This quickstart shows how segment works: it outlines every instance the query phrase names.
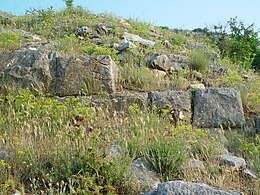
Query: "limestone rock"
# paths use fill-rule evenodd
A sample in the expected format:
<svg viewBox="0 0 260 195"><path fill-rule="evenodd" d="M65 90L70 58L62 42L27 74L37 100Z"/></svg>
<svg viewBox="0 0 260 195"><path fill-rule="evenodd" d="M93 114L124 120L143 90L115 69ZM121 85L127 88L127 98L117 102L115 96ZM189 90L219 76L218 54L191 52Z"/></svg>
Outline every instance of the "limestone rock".
<svg viewBox="0 0 260 195"><path fill-rule="evenodd" d="M191 82L188 88L191 89L205 89L205 87L203 83L197 82Z"/></svg>
<svg viewBox="0 0 260 195"><path fill-rule="evenodd" d="M251 171L248 169L244 169L241 173L240 175L245 178L253 180L257 180L257 176Z"/></svg>
<svg viewBox="0 0 260 195"><path fill-rule="evenodd" d="M150 105L150 107L154 107L159 110L165 109L169 110L172 115L178 115L176 121L177 119L178 123L189 125L191 121L191 113L192 113L191 109L191 105L192 95L190 91L164 91L162 92L152 92L148 93L148 101Z"/></svg>
<svg viewBox="0 0 260 195"><path fill-rule="evenodd" d="M166 47L171 48L172 46L173 45L169 42L171 41L165 40L164 39L163 43Z"/></svg>
<svg viewBox="0 0 260 195"><path fill-rule="evenodd" d="M55 94L60 96L77 95L87 93L87 94L96 93L100 91L106 91L110 93L116 90L115 82L117 75L118 70L116 65L110 56L99 56L95 57L89 56L75 56L65 57L61 56L56 59L54 63L51 67L53 68L52 73L53 71L53 84L51 88L51 94ZM94 88L91 90L87 87Z"/></svg>
<svg viewBox="0 0 260 195"><path fill-rule="evenodd" d="M55 60L56 52L51 49L54 45L51 41L46 43L36 43L28 44L23 48L19 50L14 52L16 55L10 54L11 52L0 53L0 58L7 56L11 57L6 63L5 67L3 70L2 68L3 74L0 76L1 84L5 84L13 86L17 88L28 88L35 92L36 91L48 92L52 81L52 77L50 69L50 63L54 58Z"/></svg>
<svg viewBox="0 0 260 195"><path fill-rule="evenodd" d="M86 26L81 26L83 27L78 28L76 34L76 35L80 36L84 36L86 34L92 34L92 29L90 29L90 28Z"/></svg>
<svg viewBox="0 0 260 195"><path fill-rule="evenodd" d="M134 48L137 46L133 43L128 41L124 43L119 46L118 49L119 51L123 51L129 48Z"/></svg>
<svg viewBox="0 0 260 195"><path fill-rule="evenodd" d="M233 170L239 170L243 169L242 170L246 168L246 163L244 159L239 157L233 156L229 154L223 154L225 155L221 155L218 157L220 161L220 164L227 167L231 168Z"/></svg>
<svg viewBox="0 0 260 195"><path fill-rule="evenodd" d="M0 151L0 160L5 160L9 155L10 154L6 151L2 151L4 150Z"/></svg>
<svg viewBox="0 0 260 195"><path fill-rule="evenodd" d="M155 42L153 41L141 38L139 35L132 34L125 32L122 37L123 39L128 40L135 42L137 42L141 44L141 45L153 47L155 44Z"/></svg>
<svg viewBox="0 0 260 195"><path fill-rule="evenodd" d="M196 126L205 128L216 127L216 128L221 126L225 128L230 127L237 127L241 128L245 122L244 114L241 100L240 93L234 89L230 88L210 88L206 89L197 89L195 93L194 101L193 124Z"/></svg>
<svg viewBox="0 0 260 195"><path fill-rule="evenodd" d="M112 106L112 108L118 112L129 112L129 107L132 105L136 104L140 109L144 109L147 108L147 102L148 94L146 93L134 93L132 94L111 94L109 98L110 98Z"/></svg>
<svg viewBox="0 0 260 195"><path fill-rule="evenodd" d="M167 73L165 71L155 70L157 69L152 69L151 71L153 75L157 78L162 80L166 77Z"/></svg>
<svg viewBox="0 0 260 195"><path fill-rule="evenodd" d="M199 183L195 183L183 181L169 181L171 182L167 182L159 184L157 192L154 192L154 195L188 195L192 194L211 195L215 194L222 195L240 195L244 193L227 191L215 188L205 184Z"/></svg>
<svg viewBox="0 0 260 195"><path fill-rule="evenodd" d="M148 66L154 69L163 70L161 71L166 71L170 69L174 71L183 70L181 69L186 69L190 66L186 63L188 62L188 58L186 56L178 55L173 54L167 55L156 53L149 55Z"/></svg>
<svg viewBox="0 0 260 195"><path fill-rule="evenodd" d="M151 57L151 59L150 66L155 69L161 70L163 71L167 71L170 67L171 69L171 66L169 58L168 59L167 55L162 55L157 53L155 54Z"/></svg>
<svg viewBox="0 0 260 195"><path fill-rule="evenodd" d="M187 164L185 168L187 169L191 169L204 170L205 168L203 162L199 160L195 159L190 159Z"/></svg>
<svg viewBox="0 0 260 195"><path fill-rule="evenodd" d="M26 45L20 50L13 52L6 52L0 53L0 62L4 63L0 67L1 74L0 77L0 89L2 84L10 85L19 88L28 88L35 92L39 91L53 95L65 96L74 95L79 95L83 94L86 87L90 87L95 88L96 91L87 91L90 92L96 92L100 89L109 93L115 91L115 83L117 76L118 68L110 56L99 56L95 57L89 56L70 56L66 57L61 55L53 49L55 44L51 42L41 43L34 42Z"/></svg>
<svg viewBox="0 0 260 195"><path fill-rule="evenodd" d="M122 156L123 152L122 148L118 145L111 144L107 146L105 150L106 154L106 157L109 163L113 158L117 158L121 156Z"/></svg>
<svg viewBox="0 0 260 195"><path fill-rule="evenodd" d="M140 186L142 192L147 191L156 190L158 185L160 182L159 178L156 173L157 172L153 171L149 164L146 162L144 158L139 158L135 160L132 163L133 179L132 177L133 182Z"/></svg>

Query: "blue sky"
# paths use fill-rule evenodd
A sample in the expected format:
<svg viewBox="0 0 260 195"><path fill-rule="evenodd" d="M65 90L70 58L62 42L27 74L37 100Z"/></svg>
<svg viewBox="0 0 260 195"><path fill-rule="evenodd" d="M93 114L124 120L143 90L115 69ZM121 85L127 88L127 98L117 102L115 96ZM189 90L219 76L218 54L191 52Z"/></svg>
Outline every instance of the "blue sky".
<svg viewBox="0 0 260 195"><path fill-rule="evenodd" d="M228 21L230 17L238 16L239 19L243 21L248 25L255 22L255 29L260 31L260 0L192 0L160 0L156 1L150 0L74 0L74 4L84 7L93 12L109 12L113 13L117 16L128 18L130 17L137 18L144 21L150 22L156 25L161 25L168 26L172 28L193 29L199 27L203 28L207 25L209 26ZM52 5L56 9L61 9L65 7L63 0L0 0L0 10L8 11L18 15L24 14L26 9L33 8L41 9L43 8L47 8Z"/></svg>

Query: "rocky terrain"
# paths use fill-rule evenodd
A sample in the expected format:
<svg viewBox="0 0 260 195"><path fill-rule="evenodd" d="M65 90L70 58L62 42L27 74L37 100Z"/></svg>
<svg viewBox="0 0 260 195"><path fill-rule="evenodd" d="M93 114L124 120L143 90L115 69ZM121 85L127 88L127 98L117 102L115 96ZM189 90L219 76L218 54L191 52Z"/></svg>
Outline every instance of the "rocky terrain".
<svg viewBox="0 0 260 195"><path fill-rule="evenodd" d="M50 8L46 10L35 10L24 16L14 16L8 13L0 12L0 150L0 194L224 194L259 194L260 158L260 73L232 62L230 57L222 55L215 42L205 35L195 32L158 27L138 20L119 18L104 14L96 15L80 8L55 11Z"/></svg>

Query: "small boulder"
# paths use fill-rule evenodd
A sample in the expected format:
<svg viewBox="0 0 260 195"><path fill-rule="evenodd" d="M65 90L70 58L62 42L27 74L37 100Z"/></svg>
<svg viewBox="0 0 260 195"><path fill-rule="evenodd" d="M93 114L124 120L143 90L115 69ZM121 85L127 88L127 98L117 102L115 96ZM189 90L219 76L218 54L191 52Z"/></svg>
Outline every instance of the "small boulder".
<svg viewBox="0 0 260 195"><path fill-rule="evenodd" d="M122 148L118 145L111 144L107 146L105 150L106 156L106 157L109 163L113 158L117 158L121 156L122 156L123 152Z"/></svg>
<svg viewBox="0 0 260 195"><path fill-rule="evenodd" d="M157 53L153 55L152 55L150 64L151 68L157 69L163 71L167 71L170 67L171 69L171 65L168 57L166 56L168 55L162 55L158 53Z"/></svg>
<svg viewBox="0 0 260 195"><path fill-rule="evenodd" d="M246 168L246 161L242 158L230 155L231 154L226 154L218 156L219 162L220 160L220 165L230 168L233 170L242 170Z"/></svg>
<svg viewBox="0 0 260 195"><path fill-rule="evenodd" d="M9 155L10 154L6 151L0 151L0 160L5 160Z"/></svg>
<svg viewBox="0 0 260 195"><path fill-rule="evenodd" d="M240 173L240 176L251 180L257 180L257 176L251 171L249 169L245 169L241 171L243 172Z"/></svg>
<svg viewBox="0 0 260 195"><path fill-rule="evenodd" d="M205 168L203 162L199 160L195 159L190 159L187 164L185 168L188 169L189 169L204 170Z"/></svg>
<svg viewBox="0 0 260 195"><path fill-rule="evenodd" d="M92 30L88 27L87 26L83 26L79 28L78 27L76 34L78 36L83 36L87 34L92 34Z"/></svg>
<svg viewBox="0 0 260 195"><path fill-rule="evenodd" d="M159 184L157 192L154 192L154 195L179 195L183 194L184 195L194 194L208 195L206 194L230 195L241 195L244 193L227 191L219 189L218 189L202 183L197 183L182 181L169 181L171 182L167 182Z"/></svg>
<svg viewBox="0 0 260 195"><path fill-rule="evenodd" d="M191 82L188 88L189 89L205 89L205 87L203 83L197 82Z"/></svg>
<svg viewBox="0 0 260 195"><path fill-rule="evenodd" d="M171 41L165 40L163 41L163 45L164 45L168 48L172 48L172 44L169 42Z"/></svg>
<svg viewBox="0 0 260 195"><path fill-rule="evenodd" d="M141 38L139 35L132 34L125 32L122 37L122 39L129 40L131 41L140 43L141 45L153 47L155 44L155 42L153 41Z"/></svg>
<svg viewBox="0 0 260 195"><path fill-rule="evenodd" d="M121 44L118 48L119 51L123 51L130 48L136 48L136 45L134 43L127 41L125 43Z"/></svg>
<svg viewBox="0 0 260 195"><path fill-rule="evenodd" d="M160 180L156 173L151 167L145 160L144 158L138 158L132 162L131 171L132 169L132 181L137 185L140 187L142 192L156 190L158 186L159 183L160 185Z"/></svg>

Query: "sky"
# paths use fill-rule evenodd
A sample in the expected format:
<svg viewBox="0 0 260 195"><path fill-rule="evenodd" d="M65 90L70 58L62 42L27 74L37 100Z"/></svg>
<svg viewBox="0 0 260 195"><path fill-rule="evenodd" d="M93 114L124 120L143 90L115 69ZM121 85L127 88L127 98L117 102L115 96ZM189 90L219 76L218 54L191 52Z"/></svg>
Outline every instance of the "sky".
<svg viewBox="0 0 260 195"><path fill-rule="evenodd" d="M83 7L94 13L101 13L105 12L112 13L118 17L129 18L129 17L134 18L160 26L167 26L171 28L186 29L193 30L191 29L198 28L211 27L216 24L222 24L227 22L232 17L237 17L247 25L254 23L255 30L260 30L260 0L155 0L81 0L74 0L74 5ZM52 6L57 10L65 8L65 3L61 0L0 0L0 10L7 11L17 15L21 15L25 13L25 11L31 8L41 9L45 9Z"/></svg>

